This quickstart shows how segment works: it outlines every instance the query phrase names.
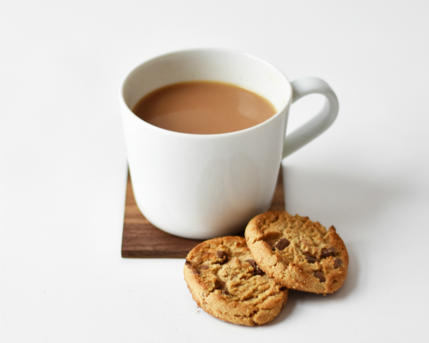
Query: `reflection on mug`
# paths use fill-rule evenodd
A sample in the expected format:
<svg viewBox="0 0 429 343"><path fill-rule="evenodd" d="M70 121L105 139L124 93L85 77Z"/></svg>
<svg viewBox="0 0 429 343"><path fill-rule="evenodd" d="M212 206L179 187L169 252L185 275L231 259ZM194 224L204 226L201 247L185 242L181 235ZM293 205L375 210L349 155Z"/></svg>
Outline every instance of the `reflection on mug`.
<svg viewBox="0 0 429 343"><path fill-rule="evenodd" d="M244 153L236 153L229 158L228 162L223 159L216 159L211 161L206 167L203 172L197 187L197 208L201 224L208 229L224 230L229 231L235 228L237 231L244 228L248 220L257 214L258 209L259 181L259 174L257 165Z"/></svg>

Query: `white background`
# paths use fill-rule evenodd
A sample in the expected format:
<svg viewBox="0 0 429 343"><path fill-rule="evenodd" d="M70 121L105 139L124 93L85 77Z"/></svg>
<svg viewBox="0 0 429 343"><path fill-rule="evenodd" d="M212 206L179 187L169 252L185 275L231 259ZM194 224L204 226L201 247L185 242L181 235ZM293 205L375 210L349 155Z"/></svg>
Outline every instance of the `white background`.
<svg viewBox="0 0 429 343"><path fill-rule="evenodd" d="M1 14L1 342L310 342L423 342L428 337L429 271L427 267L429 231L429 5L428 1L234 1L62 0L29 1L3 0ZM165 52L194 47L223 47L247 52L273 63L292 80L302 76L318 76L329 82L340 100L339 118L325 134L284 161L287 210L336 227L348 247L350 258L349 275L343 288L335 294L324 297L292 291L286 308L272 323L254 329L221 322L197 308L182 278L183 259L122 259L120 255L126 174L126 157L118 101L120 83L127 72L142 61ZM307 119L322 103L316 95L292 106L290 129Z"/></svg>

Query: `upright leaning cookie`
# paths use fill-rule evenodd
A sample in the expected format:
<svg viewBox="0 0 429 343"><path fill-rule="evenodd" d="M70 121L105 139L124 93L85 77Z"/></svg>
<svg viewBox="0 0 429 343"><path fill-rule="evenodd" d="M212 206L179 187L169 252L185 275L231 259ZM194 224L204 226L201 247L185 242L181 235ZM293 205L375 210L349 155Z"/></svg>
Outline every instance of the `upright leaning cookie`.
<svg viewBox="0 0 429 343"><path fill-rule="evenodd" d="M184 268L185 280L194 299L201 308L208 313L222 320L236 324L251 326L264 324L274 319L286 303L288 290L275 283L273 279L269 278L263 271L259 269L246 245L245 239L241 237L228 236L209 240L198 245L188 254Z"/></svg>
<svg viewBox="0 0 429 343"><path fill-rule="evenodd" d="M257 216L250 221L245 232L247 244L253 255L256 262L263 271L287 288L316 293L332 293L340 288L346 279L349 258L345 245L332 225L328 231L320 223L311 221L306 217L302 217L298 215L292 216L286 212L267 212Z"/></svg>

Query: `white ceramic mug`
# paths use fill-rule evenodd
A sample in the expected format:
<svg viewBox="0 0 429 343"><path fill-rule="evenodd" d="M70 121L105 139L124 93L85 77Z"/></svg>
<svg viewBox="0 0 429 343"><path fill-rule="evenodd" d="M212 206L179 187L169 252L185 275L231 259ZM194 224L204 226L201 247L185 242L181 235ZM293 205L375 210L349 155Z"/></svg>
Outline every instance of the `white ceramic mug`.
<svg viewBox="0 0 429 343"><path fill-rule="evenodd" d="M130 171L136 203L144 215L154 226L174 235L196 239L204 239L232 234L243 231L247 223L253 216L268 210L273 196L281 160L312 140L328 128L336 118L339 107L337 97L327 83L317 78L301 78L290 83L280 71L266 62L244 53L217 49L199 49L175 52L152 59L140 65L127 76L121 89L121 107ZM158 88L171 84L193 80L207 80L231 83L259 94L269 100L277 110L276 114L264 122L248 129L229 133L208 135L178 133L153 126L134 115L132 109L143 96ZM327 99L325 107L319 114L285 138L286 127L290 104L302 97L312 93L323 94Z"/></svg>

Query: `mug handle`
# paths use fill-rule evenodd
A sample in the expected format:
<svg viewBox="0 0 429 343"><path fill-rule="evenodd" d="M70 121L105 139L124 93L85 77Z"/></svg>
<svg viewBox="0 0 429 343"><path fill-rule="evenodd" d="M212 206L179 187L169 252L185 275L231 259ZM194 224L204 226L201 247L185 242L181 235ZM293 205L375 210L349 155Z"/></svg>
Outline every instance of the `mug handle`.
<svg viewBox="0 0 429 343"><path fill-rule="evenodd" d="M300 78L291 82L291 84L293 91L292 103L309 94L320 94L326 96L326 101L322 110L313 118L290 134L286 136L283 149L282 159L296 151L317 137L331 126L337 116L339 109L339 103L336 95L328 84L324 81L318 78L312 77L307 77L305 78Z"/></svg>

